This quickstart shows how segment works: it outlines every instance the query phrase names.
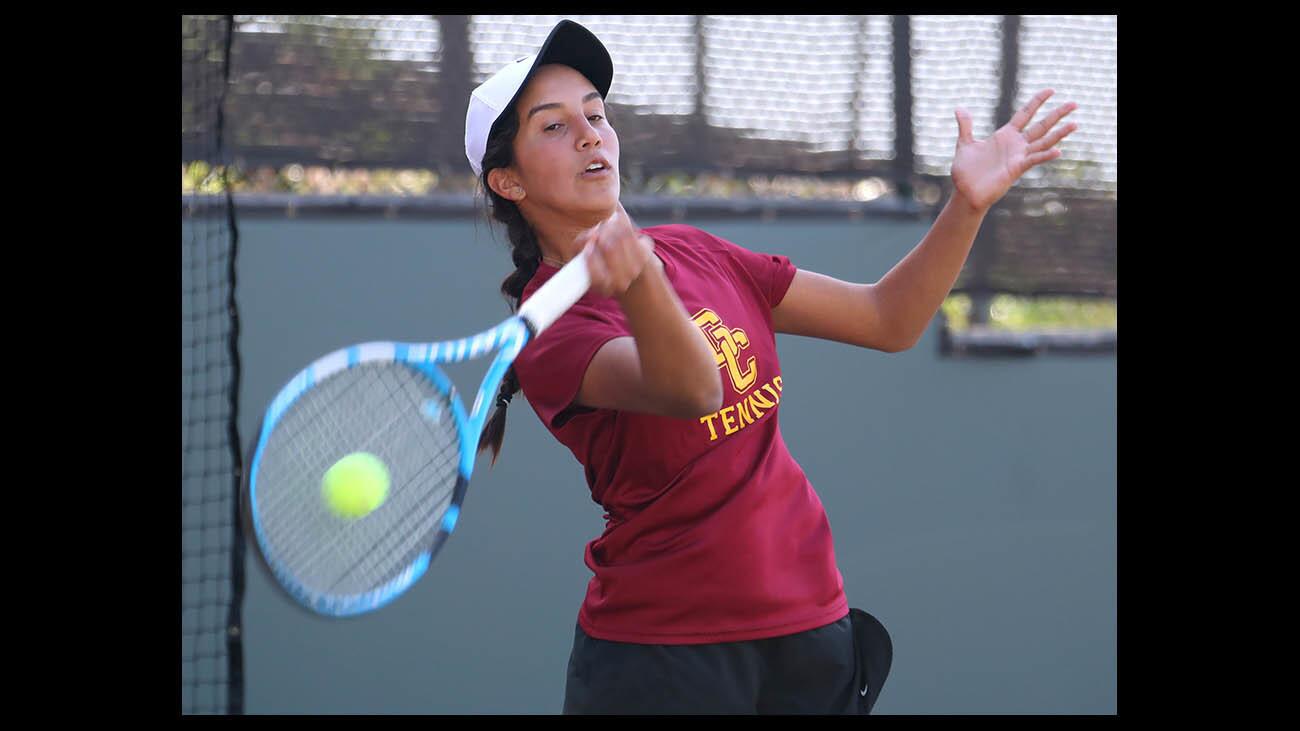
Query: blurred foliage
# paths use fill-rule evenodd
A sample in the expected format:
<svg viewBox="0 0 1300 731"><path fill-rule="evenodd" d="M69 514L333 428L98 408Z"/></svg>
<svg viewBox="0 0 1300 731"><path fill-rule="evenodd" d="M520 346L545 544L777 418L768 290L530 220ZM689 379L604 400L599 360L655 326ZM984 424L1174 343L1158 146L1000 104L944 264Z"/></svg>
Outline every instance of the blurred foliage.
<svg viewBox="0 0 1300 731"><path fill-rule="evenodd" d="M995 295L989 306L988 328L1015 332L1035 330L1117 329L1117 304L1114 300L1102 299L1056 297L1032 298L1009 295ZM950 329L959 332L970 328L972 300L968 294L949 295L940 308Z"/></svg>
<svg viewBox="0 0 1300 731"><path fill-rule="evenodd" d="M223 192L225 187L222 177L222 168L219 166L215 168L202 161L196 161L182 167L182 194L213 194Z"/></svg>
<svg viewBox="0 0 1300 731"><path fill-rule="evenodd" d="M894 191L892 186L883 178L843 179L830 179L817 176L778 175L774 176L752 175L741 177L725 174L694 174L678 172L654 175L635 192L668 196L694 196L712 198L785 198L819 200L845 200L868 201Z"/></svg>
<svg viewBox="0 0 1300 731"><path fill-rule="evenodd" d="M239 193L291 193L299 195L416 195L476 192L478 179L471 174L441 175L429 169L375 169L292 165L277 169L268 165L246 170L237 165L227 168L232 191ZM868 201L896 192L889 182L881 178L871 178L839 180L786 175L737 177L732 175L674 173L658 175L639 181L623 177L623 193L708 198L745 198ZM213 167L201 161L182 164L182 193L221 192L223 167ZM385 132L376 129L371 131L379 139Z"/></svg>
<svg viewBox="0 0 1300 731"><path fill-rule="evenodd" d="M280 169L264 166L247 171L237 166L210 166L205 162L197 161L182 165L182 194L217 193L224 191L223 172L227 177L233 193L285 193L301 195L424 195L440 189L446 190L455 186L440 186L440 177L432 170L392 169L332 169L322 166L287 165Z"/></svg>
<svg viewBox="0 0 1300 731"><path fill-rule="evenodd" d="M948 328L954 331L966 331L970 326L969 322L971 306L971 298L967 295L958 294L947 297L941 305L941 311L946 321Z"/></svg>
<svg viewBox="0 0 1300 731"><path fill-rule="evenodd" d="M225 175L233 193L283 193L301 195L377 195L416 196L436 193L476 191L478 182L473 175L440 176L428 169L351 169L291 164L278 169L266 166L247 171L237 166L225 168L197 160L181 166L183 194L214 194L224 192ZM784 176L773 177L675 174L650 177L636 190L628 180L623 181L625 193L729 198L776 197L809 199L868 200L893 191L886 182L877 178L840 181ZM997 294L991 301L987 327L1009 331L1060 329L1116 329L1117 308L1114 300L1077 298L1031 298ZM942 303L942 312L952 330L962 331L970 328L971 298L965 294L953 294Z"/></svg>

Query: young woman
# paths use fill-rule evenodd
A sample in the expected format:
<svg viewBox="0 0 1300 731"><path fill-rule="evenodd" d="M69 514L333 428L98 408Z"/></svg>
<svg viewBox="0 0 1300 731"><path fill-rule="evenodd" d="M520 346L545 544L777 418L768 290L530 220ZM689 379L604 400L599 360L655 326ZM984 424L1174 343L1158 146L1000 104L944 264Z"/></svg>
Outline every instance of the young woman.
<svg viewBox="0 0 1300 731"><path fill-rule="evenodd" d="M516 268L501 289L515 308L575 256L586 256L593 287L580 301L519 354L479 448L501 449L507 404L519 388L547 429L582 463L592 498L606 509L607 528L586 547L585 562L594 574L578 616L563 705L565 713L868 713L878 687L863 695L864 670L853 630L863 612L849 609L824 507L783 441L778 424L783 387L775 333L818 337L893 353L916 344L958 277L985 213L1027 169L1060 156L1054 146L1076 127L1056 124L1076 106L1064 104L1030 127L1028 123L1052 91L1044 90L990 138L974 140L968 113L957 110L958 140L951 171L955 192L921 243L878 282L859 285L797 268L784 256L758 254L688 225L637 228L619 202L619 140L604 111L613 65L603 45L581 25L562 20L536 54L509 64L473 92L467 117L466 150L498 220L506 226Z"/></svg>

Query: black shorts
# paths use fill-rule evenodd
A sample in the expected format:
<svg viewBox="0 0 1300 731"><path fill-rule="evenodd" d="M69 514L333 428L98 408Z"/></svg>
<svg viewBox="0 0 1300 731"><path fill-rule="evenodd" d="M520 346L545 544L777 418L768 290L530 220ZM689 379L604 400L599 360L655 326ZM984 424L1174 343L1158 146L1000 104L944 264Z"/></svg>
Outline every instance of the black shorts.
<svg viewBox="0 0 1300 731"><path fill-rule="evenodd" d="M590 637L577 626L568 669L563 710L564 714L614 714L637 715L668 714L870 714L892 662L892 643L882 624L861 609L852 609L844 618L828 625L792 635L749 641L692 645L659 645L613 642Z"/></svg>

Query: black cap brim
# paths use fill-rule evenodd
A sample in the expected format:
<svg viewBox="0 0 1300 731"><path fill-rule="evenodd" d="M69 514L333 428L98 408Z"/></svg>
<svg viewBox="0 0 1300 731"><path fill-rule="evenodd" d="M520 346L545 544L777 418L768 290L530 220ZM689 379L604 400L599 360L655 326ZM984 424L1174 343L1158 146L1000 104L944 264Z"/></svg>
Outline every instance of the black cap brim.
<svg viewBox="0 0 1300 731"><path fill-rule="evenodd" d="M559 64L568 66L583 74L594 86L602 98L606 97L611 86L613 73L612 60L606 48L593 33L583 26L571 20L561 20L551 31L542 45L531 68L510 102L509 107L513 107L526 87L541 66L549 64Z"/></svg>

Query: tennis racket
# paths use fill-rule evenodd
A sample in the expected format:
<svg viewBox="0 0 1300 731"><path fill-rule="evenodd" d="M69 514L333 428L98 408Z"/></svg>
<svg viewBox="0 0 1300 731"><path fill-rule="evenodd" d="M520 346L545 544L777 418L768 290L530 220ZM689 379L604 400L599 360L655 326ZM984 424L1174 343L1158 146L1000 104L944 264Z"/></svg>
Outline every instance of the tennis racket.
<svg viewBox="0 0 1300 731"><path fill-rule="evenodd" d="M385 606L417 582L456 526L476 460L479 437L503 377L523 347L553 323L589 289L590 281L585 256L579 255L546 283L513 315L489 330L461 340L422 344L371 342L344 348L321 357L294 376L273 398L262 419L243 489L244 513L265 567L294 600L319 614L335 617L358 615ZM388 469L387 498L371 512L355 519L342 519L328 508L321 492L325 473L346 456L359 452L372 454ZM468 414L453 384L438 365L482 358L496 352Z"/></svg>

